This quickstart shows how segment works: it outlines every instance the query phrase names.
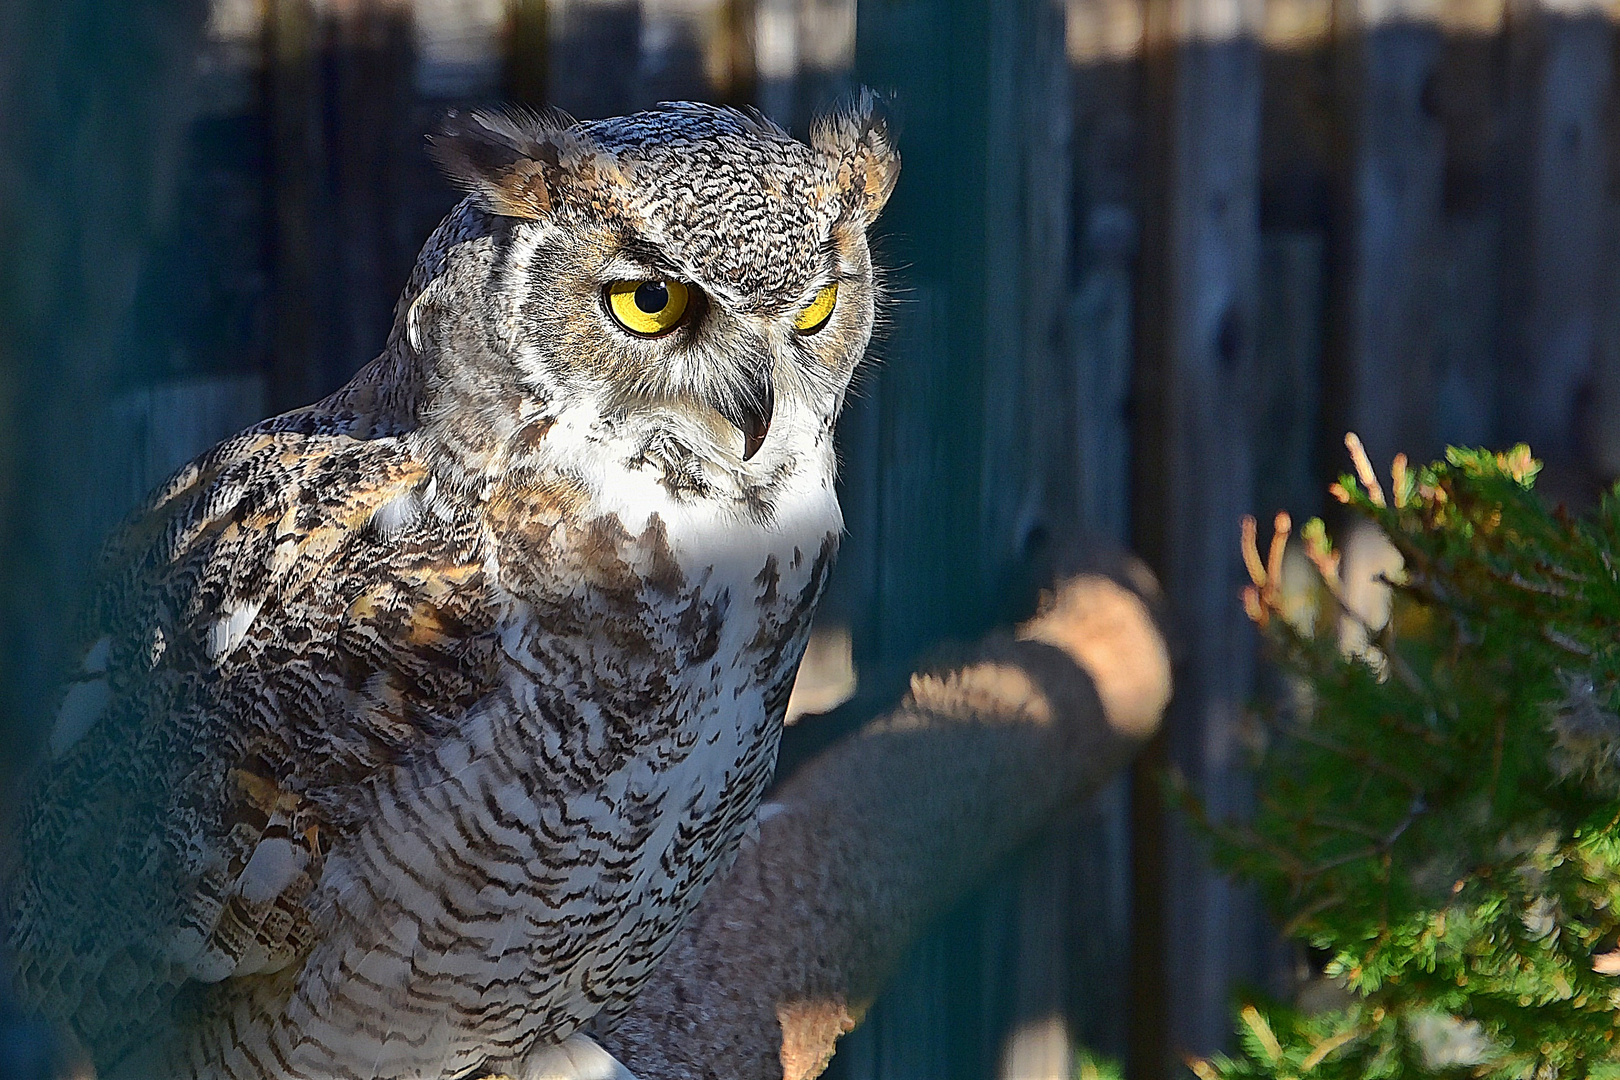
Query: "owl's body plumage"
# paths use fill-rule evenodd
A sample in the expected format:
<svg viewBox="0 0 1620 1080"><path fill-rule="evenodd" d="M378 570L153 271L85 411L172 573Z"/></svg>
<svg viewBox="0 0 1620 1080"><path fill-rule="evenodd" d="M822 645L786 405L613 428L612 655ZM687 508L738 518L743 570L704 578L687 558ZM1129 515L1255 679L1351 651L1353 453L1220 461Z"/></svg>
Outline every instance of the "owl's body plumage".
<svg viewBox="0 0 1620 1080"><path fill-rule="evenodd" d="M474 190L423 249L385 352L336 395L230 438L173 477L110 545L82 660L57 714L48 763L24 812L4 904L10 948L29 996L80 1036L112 1077L389 1078L514 1074L597 1015L626 1005L741 836L769 779L788 691L840 533L832 426L871 330L874 288L864 232L891 188L898 160L864 108L823 125L809 148L738 112L681 104L622 119L579 124L463 117L438 146L447 167ZM619 281L688 282L696 310L659 338L632 333L609 308L604 290ZM795 314L836 285L837 307L824 326L795 330Z"/></svg>

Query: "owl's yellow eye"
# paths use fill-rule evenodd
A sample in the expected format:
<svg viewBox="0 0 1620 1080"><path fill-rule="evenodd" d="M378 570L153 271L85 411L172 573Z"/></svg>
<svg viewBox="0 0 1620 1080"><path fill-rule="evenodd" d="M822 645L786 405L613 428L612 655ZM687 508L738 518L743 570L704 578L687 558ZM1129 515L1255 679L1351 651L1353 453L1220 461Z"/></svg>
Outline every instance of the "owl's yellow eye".
<svg viewBox="0 0 1620 1080"><path fill-rule="evenodd" d="M690 296L688 288L679 281L667 280L634 280L614 282L607 287L608 307L616 321L627 330L643 336L658 336L673 330L682 320L687 310Z"/></svg>
<svg viewBox="0 0 1620 1080"><path fill-rule="evenodd" d="M837 294L837 283L833 282L823 287L808 306L800 312L794 323L795 328L799 333L810 334L817 332L828 322L836 304Z"/></svg>

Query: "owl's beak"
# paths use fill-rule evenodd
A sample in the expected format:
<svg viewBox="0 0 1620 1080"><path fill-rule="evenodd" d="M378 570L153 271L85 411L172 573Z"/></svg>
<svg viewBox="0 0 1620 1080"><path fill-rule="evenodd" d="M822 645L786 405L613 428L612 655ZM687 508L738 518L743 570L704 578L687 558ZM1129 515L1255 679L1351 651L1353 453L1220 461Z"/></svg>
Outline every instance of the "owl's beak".
<svg viewBox="0 0 1620 1080"><path fill-rule="evenodd" d="M767 437L774 413L774 389L768 371L760 376L758 382L736 398L726 403L719 411L740 431L744 439L743 461L748 461L759 451Z"/></svg>

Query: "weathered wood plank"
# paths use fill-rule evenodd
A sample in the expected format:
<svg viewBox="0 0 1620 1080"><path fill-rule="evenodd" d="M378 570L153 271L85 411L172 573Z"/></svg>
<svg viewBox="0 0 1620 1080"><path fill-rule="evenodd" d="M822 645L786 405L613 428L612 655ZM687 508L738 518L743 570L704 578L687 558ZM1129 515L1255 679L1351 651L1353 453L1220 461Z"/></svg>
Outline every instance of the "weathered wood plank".
<svg viewBox="0 0 1620 1080"><path fill-rule="evenodd" d="M502 96L512 102L537 110L548 103L551 79L550 66L550 0L508 0L503 46L503 55L500 86Z"/></svg>
<svg viewBox="0 0 1620 1080"><path fill-rule="evenodd" d="M996 7L991 21L987 185L987 306L985 335L985 441L981 470L984 588L988 596L1027 594L1033 559L1043 545L1070 545L1081 531L1085 485L1078 411L1063 404L1075 400L1079 376L1067 342L1073 273L1074 93L1066 40L1068 13L1061 1L1025 0ZM1067 1080L1075 1048L1074 986L1086 978L1073 968L1078 815L1073 812L994 884L1006 916L999 936L986 926L992 978L1007 985L988 994L985 1028L999 1076L1008 1080Z"/></svg>
<svg viewBox="0 0 1620 1080"><path fill-rule="evenodd" d="M548 9L548 27L551 37L548 66L549 84L548 102L579 118L587 118L618 115L631 110L636 85L630 75L637 71L641 31L641 8L634 0L553 0Z"/></svg>
<svg viewBox="0 0 1620 1080"><path fill-rule="evenodd" d="M455 197L444 185L419 182L429 168L420 144L427 116L417 109L417 76L425 74L429 87L465 88L465 73L454 63L434 63L418 71L412 9L402 0L371 0L327 8L302 0L272 0L267 13L269 123L275 228L272 266L275 281L274 358L268 390L272 409L292 408L333 390L380 350L391 323L392 307L424 236ZM455 53L441 40L441 57Z"/></svg>
<svg viewBox="0 0 1620 1080"><path fill-rule="evenodd" d="M328 269L323 259L319 220L330 217L320 179L326 173L326 146L321 134L318 86L320 40L317 13L310 0L270 0L266 15L267 69L267 121L270 147L271 204L274 211L273 268L274 278L273 357L267 390L273 409L291 408L319 397L332 380L322 356L325 345L320 330L330 318L325 308L332 296Z"/></svg>
<svg viewBox="0 0 1620 1080"><path fill-rule="evenodd" d="M1346 7L1340 61L1340 104L1350 155L1343 174L1338 239L1342 247L1335 282L1336 357L1326 395L1332 407L1326 418L1330 432L1357 431L1374 461L1387 464L1398 450L1420 460L1436 452L1433 432L1435 276L1442 210L1444 155L1443 132L1433 109L1432 90L1442 43L1442 29L1415 4Z"/></svg>
<svg viewBox="0 0 1620 1080"><path fill-rule="evenodd" d="M985 321L983 329L984 442L980 467L983 590L989 595L1007 586L1006 572L1025 560L1032 537L1072 535L1078 525L1078 446L1074 412L1056 406L1072 396L1072 367L1064 351L1072 237L1072 93L1064 44L1066 11L1053 0L1024 0L998 6L990 23L985 182Z"/></svg>
<svg viewBox="0 0 1620 1080"><path fill-rule="evenodd" d="M1147 7L1148 111L1157 126L1147 164L1152 184L1139 289L1137 398L1140 418L1133 527L1138 546L1164 581L1177 634L1186 647L1161 752L1139 768L1133 817L1135 866L1131 1070L1138 1078L1166 1076L1180 1052L1206 1052L1224 1044L1230 1030L1226 1003L1233 980L1251 974L1258 930L1249 900L1212 871L1181 820L1167 817L1156 799L1157 764L1172 764L1218 816L1241 812L1248 791L1241 760L1244 703L1252 687L1253 640L1234 599L1243 576L1234 539L1252 498L1252 422L1259 232L1260 65L1256 35L1262 11L1255 4L1205 5L1162 0Z"/></svg>
<svg viewBox="0 0 1620 1080"><path fill-rule="evenodd" d="M1613 250L1605 247L1601 221L1608 196L1615 29L1602 6L1580 2L1538 4L1526 2L1510 4L1510 87L1517 115L1509 162L1514 162L1512 227L1507 231L1505 309L1509 316L1504 344L1499 438L1525 440L1558 471L1583 469L1579 422L1580 400L1590 383L1604 285L1616 264Z"/></svg>
<svg viewBox="0 0 1620 1080"><path fill-rule="evenodd" d="M1320 437L1320 364L1323 335L1326 245L1320 231L1280 230L1262 234L1259 264L1259 316L1257 332L1255 393L1257 454L1254 505L1259 516L1285 509L1302 521L1309 514L1319 512L1323 487L1317 451Z"/></svg>
<svg viewBox="0 0 1620 1080"><path fill-rule="evenodd" d="M1586 428L1586 447L1592 469L1602 480L1611 483L1620 477L1620 273L1607 275L1601 303L1597 347L1594 352L1593 390ZM1612 194L1604 205L1601 227L1605 249L1610 251L1620 250L1620 204Z"/></svg>
<svg viewBox="0 0 1620 1080"><path fill-rule="evenodd" d="M265 417L263 375L255 372L246 375L201 377L147 385L117 396L110 406L110 430L117 449L113 457L122 474L109 496L119 514L134 508L158 484L180 466L224 438Z"/></svg>
<svg viewBox="0 0 1620 1080"><path fill-rule="evenodd" d="M894 90L903 137L904 178L886 210L874 243L880 265L906 268L897 302L888 310L873 351L880 360L863 377L840 429L847 468L841 487L851 533L833 585L834 596L851 627L863 698L937 635L969 636L978 595L978 486L981 433L983 202L982 151L962 152L983 127L984 101L975 91L985 70L983 11L975 4L957 4L942 10L919 0L860 4L855 67L861 81ZM978 952L976 919L961 911L925 937L858 1029L841 1043L828 1077L966 1077L980 1067L975 1039L961 1026L977 1022L977 1001L965 1008L959 997L977 981L962 966Z"/></svg>
<svg viewBox="0 0 1620 1080"><path fill-rule="evenodd" d="M126 362L137 291L156 237L163 235L173 213L198 89L196 57L204 35L206 10L202 2L106 4L80 1L7 10L0 45L0 242L6 257L0 289L6 420L2 432L11 466L0 493L6 504L0 548L0 723L0 783L8 786L31 757L91 560L118 508L106 493L113 449L103 417L114 386L133 375Z"/></svg>
<svg viewBox="0 0 1620 1080"><path fill-rule="evenodd" d="M1505 155L1507 150L1506 50L1501 47L1502 10L1481 3L1466 22L1450 21L1435 78L1434 109L1442 128L1445 150L1442 226L1436 280L1434 435L1437 445L1478 445L1493 439L1498 410L1501 310L1502 236L1506 223Z"/></svg>
<svg viewBox="0 0 1620 1080"><path fill-rule="evenodd" d="M880 252L908 268L871 400L855 407L876 409L879 478L869 631L856 642L864 668L894 665L940 634L963 635L1007 613L1033 542L1075 532L1082 497L1076 411L1059 405L1073 396L1076 374L1069 350L1071 102L1061 5L1035 0L1007 6L952 4L946 17L922 4L871 4L859 11L856 71L863 80L897 89L907 176L881 227ZM885 1076L977 1076L1067 1062L1070 1050L1070 912L1064 902L1070 855L1048 844L937 928L833 1067L855 1073L873 1064Z"/></svg>
<svg viewBox="0 0 1620 1080"><path fill-rule="evenodd" d="M803 133L810 120L852 92L851 71L854 61L856 0L756 0L754 34L756 102L763 112L791 130Z"/></svg>
<svg viewBox="0 0 1620 1080"><path fill-rule="evenodd" d="M1073 419L1067 437L1076 454L1074 490L1080 532L1122 546L1130 542L1134 272L1140 231L1141 148L1142 138L1139 92L1145 11L1140 0L1073 0L1067 5L1066 50L1070 66L1072 124L1071 247L1064 343L1068 358L1068 378L1057 391ZM1127 1045L1128 972L1130 955L1130 798L1128 777L1122 776L1059 826L1037 858L1045 857L1062 897L1067 1030L1046 1029L1048 1045L1076 1044L1123 1061Z"/></svg>
<svg viewBox="0 0 1620 1080"><path fill-rule="evenodd" d="M410 38L412 89L415 97L432 101L449 101L464 104L489 99L497 89L506 90L505 80L516 74L508 59L514 49L527 45L540 47L524 59L544 65L545 8L529 0L398 0ZM524 68L528 78L534 77L531 69Z"/></svg>

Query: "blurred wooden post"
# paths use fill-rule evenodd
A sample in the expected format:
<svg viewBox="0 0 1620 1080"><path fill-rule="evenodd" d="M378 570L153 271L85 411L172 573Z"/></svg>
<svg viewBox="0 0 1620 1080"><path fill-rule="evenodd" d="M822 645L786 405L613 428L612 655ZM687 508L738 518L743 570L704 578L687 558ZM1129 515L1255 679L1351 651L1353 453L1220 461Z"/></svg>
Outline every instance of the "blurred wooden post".
<svg viewBox="0 0 1620 1080"><path fill-rule="evenodd" d="M862 0L857 10L856 78L893 92L904 160L902 179L877 230L876 251L884 266L905 266L905 302L895 306L873 349L884 362L868 370L842 427L852 467L842 483L852 542L833 584L852 628L863 691L907 667L913 653L938 636L968 638L983 625L980 496L982 475L987 170L988 3L973 0L937 5L921 0ZM920 941L860 1026L842 1041L826 1075L847 1080L983 1078L995 1070L981 1022L982 949L972 908L956 911Z"/></svg>
<svg viewBox="0 0 1620 1080"><path fill-rule="evenodd" d="M851 93L855 42L856 0L755 0L754 55L758 105L771 119L802 135L809 120Z"/></svg>
<svg viewBox="0 0 1620 1080"><path fill-rule="evenodd" d="M1620 478L1620 274L1612 271L1605 275L1599 306L1600 316L1597 347L1594 351L1593 389L1585 433L1591 467L1601 483L1611 483ZM1603 205L1599 227L1604 251L1620 251L1620 191L1611 190ZM1611 85L1611 108L1620 116L1620 90Z"/></svg>
<svg viewBox="0 0 1620 1080"><path fill-rule="evenodd" d="M548 7L548 30L550 34L548 102L581 119L617 115L630 110L640 49L641 16L639 4L632 0L557 0Z"/></svg>
<svg viewBox="0 0 1620 1080"><path fill-rule="evenodd" d="M319 179L326 171L326 148L319 119L318 85L320 50L316 12L311 0L269 0L266 18L267 64L267 119L273 229L273 355L268 390L271 407L282 411L318 398L330 381L321 354L326 344L320 331L330 317L325 309L333 300L331 284L321 256L320 220L329 220Z"/></svg>
<svg viewBox="0 0 1620 1080"><path fill-rule="evenodd" d="M1073 105L1073 244L1065 337L1071 377L1066 391L1076 430L1078 515L1085 532L1124 546L1129 543L1132 440L1131 387L1134 362L1134 272L1141 232L1142 124L1139 95L1145 10L1141 0L1068 0L1066 37ZM1131 948L1130 784L1124 774L1056 829L1050 847L1067 849L1068 886L1061 913L1068 924L1069 1002L1074 1038L1089 1051L1124 1059Z"/></svg>
<svg viewBox="0 0 1620 1080"><path fill-rule="evenodd" d="M1139 405L1134 532L1139 549L1160 575L1171 603L1173 636L1184 648L1163 741L1137 772L1133 826L1134 891L1130 1071L1137 1078L1167 1077L1178 1054L1222 1047L1230 1030L1228 996L1233 980L1247 976L1259 935L1250 902L1213 872L1181 820L1167 815L1159 800L1160 766L1176 767L1218 815L1242 812L1247 789L1242 759L1244 705L1252 687L1253 640L1235 598L1243 576L1236 543L1240 517L1251 507L1253 466L1250 438L1255 363L1260 83L1258 3L1204 4L1191 0L1154 0L1147 6L1148 96L1143 109L1155 127L1146 165L1157 186L1150 195L1139 285L1137 401Z"/></svg>
<svg viewBox="0 0 1620 1080"><path fill-rule="evenodd" d="M125 451L105 421L114 387L142 376L128 355L139 287L155 242L172 225L190 125L195 116L196 58L207 14L204 3L21 4L0 21L0 208L0 323L4 328L0 458L10 475L0 476L0 526L0 770L0 783L8 787L38 744L70 637L85 578L105 531L125 508L116 470Z"/></svg>
<svg viewBox="0 0 1620 1080"><path fill-rule="evenodd" d="M501 95L514 102L536 110L547 104L549 93L549 0L507 0L503 66L501 81Z"/></svg>
<svg viewBox="0 0 1620 1080"><path fill-rule="evenodd" d="M1435 76L1443 40L1434 5L1427 0L1362 0L1337 7L1342 125L1349 152L1339 198L1338 238L1341 245L1335 278L1335 362L1326 392L1328 442L1348 429L1358 432L1378 468L1385 469L1398 450L1420 461L1437 450L1433 439L1435 279L1442 213L1444 141L1434 105ZM1342 447L1327 458L1335 468L1344 462Z"/></svg>
<svg viewBox="0 0 1620 1080"><path fill-rule="evenodd" d="M1262 60L1263 96L1261 143L1261 237L1257 281L1259 314L1256 338L1256 374L1253 386L1255 465L1254 509L1262 519L1284 508L1300 519L1319 510L1324 493L1320 465L1322 353L1325 337L1329 215L1336 172L1343 160L1336 136L1331 0L1266 0L1261 38L1265 48Z"/></svg>
<svg viewBox="0 0 1620 1080"><path fill-rule="evenodd" d="M1501 440L1526 440L1556 467L1581 469L1581 397L1589 390L1606 283L1617 263L1600 224L1610 192L1614 29L1606 6L1584 0L1554 0L1545 4L1526 1L1509 4L1510 84L1517 113L1513 146L1515 215L1508 231L1506 309L1511 314L1502 369Z"/></svg>
<svg viewBox="0 0 1620 1080"><path fill-rule="evenodd" d="M982 510L988 595L1007 591L1010 574L1027 577L1030 558L1041 545L1069 543L1081 529L1085 471L1077 410L1063 406L1078 396L1080 377L1068 345L1073 225L1073 92L1066 42L1067 12L1060 0L1024 0L997 8L991 23L987 228L994 241L987 248L986 411ZM1075 971L1078 899L1099 883L1084 880L1086 826L1105 822L1077 811L1060 820L996 887L1001 901L987 904L985 939L999 942L997 962L1012 986L988 1000L984 1027L999 1045L996 1075L1005 1080L1068 1080L1076 1047L1074 991L1101 973Z"/></svg>
<svg viewBox="0 0 1620 1080"><path fill-rule="evenodd" d="M1284 509L1298 516L1318 510L1322 495L1316 454L1320 431L1320 358L1322 345L1325 244L1319 231L1277 230L1262 236L1259 263L1259 318L1254 393L1256 417L1255 512L1262 517Z"/></svg>
<svg viewBox="0 0 1620 1080"><path fill-rule="evenodd" d="M880 229L879 252L886 263L906 265L907 294L877 352L888 359L867 399L856 403L845 432L866 433L881 474L846 478L853 548L842 572L871 573L870 607L852 614L863 675L899 666L930 638L965 635L1010 612L1027 590L1031 554L1075 536L1090 492L1094 513L1118 527L1123 497L1108 491L1107 468L1124 460L1117 444L1083 461L1080 428L1086 409L1072 405L1098 372L1078 367L1070 322L1075 292L1072 258L1072 97L1063 5L1052 0L1006 4L957 3L944 10L921 3L871 3L858 12L857 73L861 81L896 90L906 177ZM1088 978L1071 967L1087 928L1076 926L1075 896L1096 886L1075 876L1119 852L1075 851L1079 826L1073 820L921 945L888 994L833 1061L843 1076L1064 1076L1070 1067L1073 1045L1072 1001ZM1118 369L1128 308L1116 263L1106 281L1116 291L1088 299L1114 318L1092 343ZM1117 389L1093 406L1103 415L1112 399L1118 430L1124 395Z"/></svg>
<svg viewBox="0 0 1620 1080"><path fill-rule="evenodd" d="M281 411L328 394L380 350L392 321L392 307L424 235L406 179L426 168L415 102L416 48L412 10L405 0L369 0L327 7L304 0L271 0L267 10L268 98L272 195L275 217L272 266L275 284L274 353L269 389L270 407ZM442 213L449 200L431 198L432 214ZM402 217L411 226L395 228Z"/></svg>
<svg viewBox="0 0 1620 1080"><path fill-rule="evenodd" d="M1501 333L1501 244L1506 223L1504 178L1508 95L1504 93L1505 51L1501 46L1505 11L1503 0L1470 0L1443 8L1444 45L1434 76L1433 110L1441 127L1444 152L1440 249L1435 262L1433 445L1480 445L1493 440L1499 402L1498 371Z"/></svg>

